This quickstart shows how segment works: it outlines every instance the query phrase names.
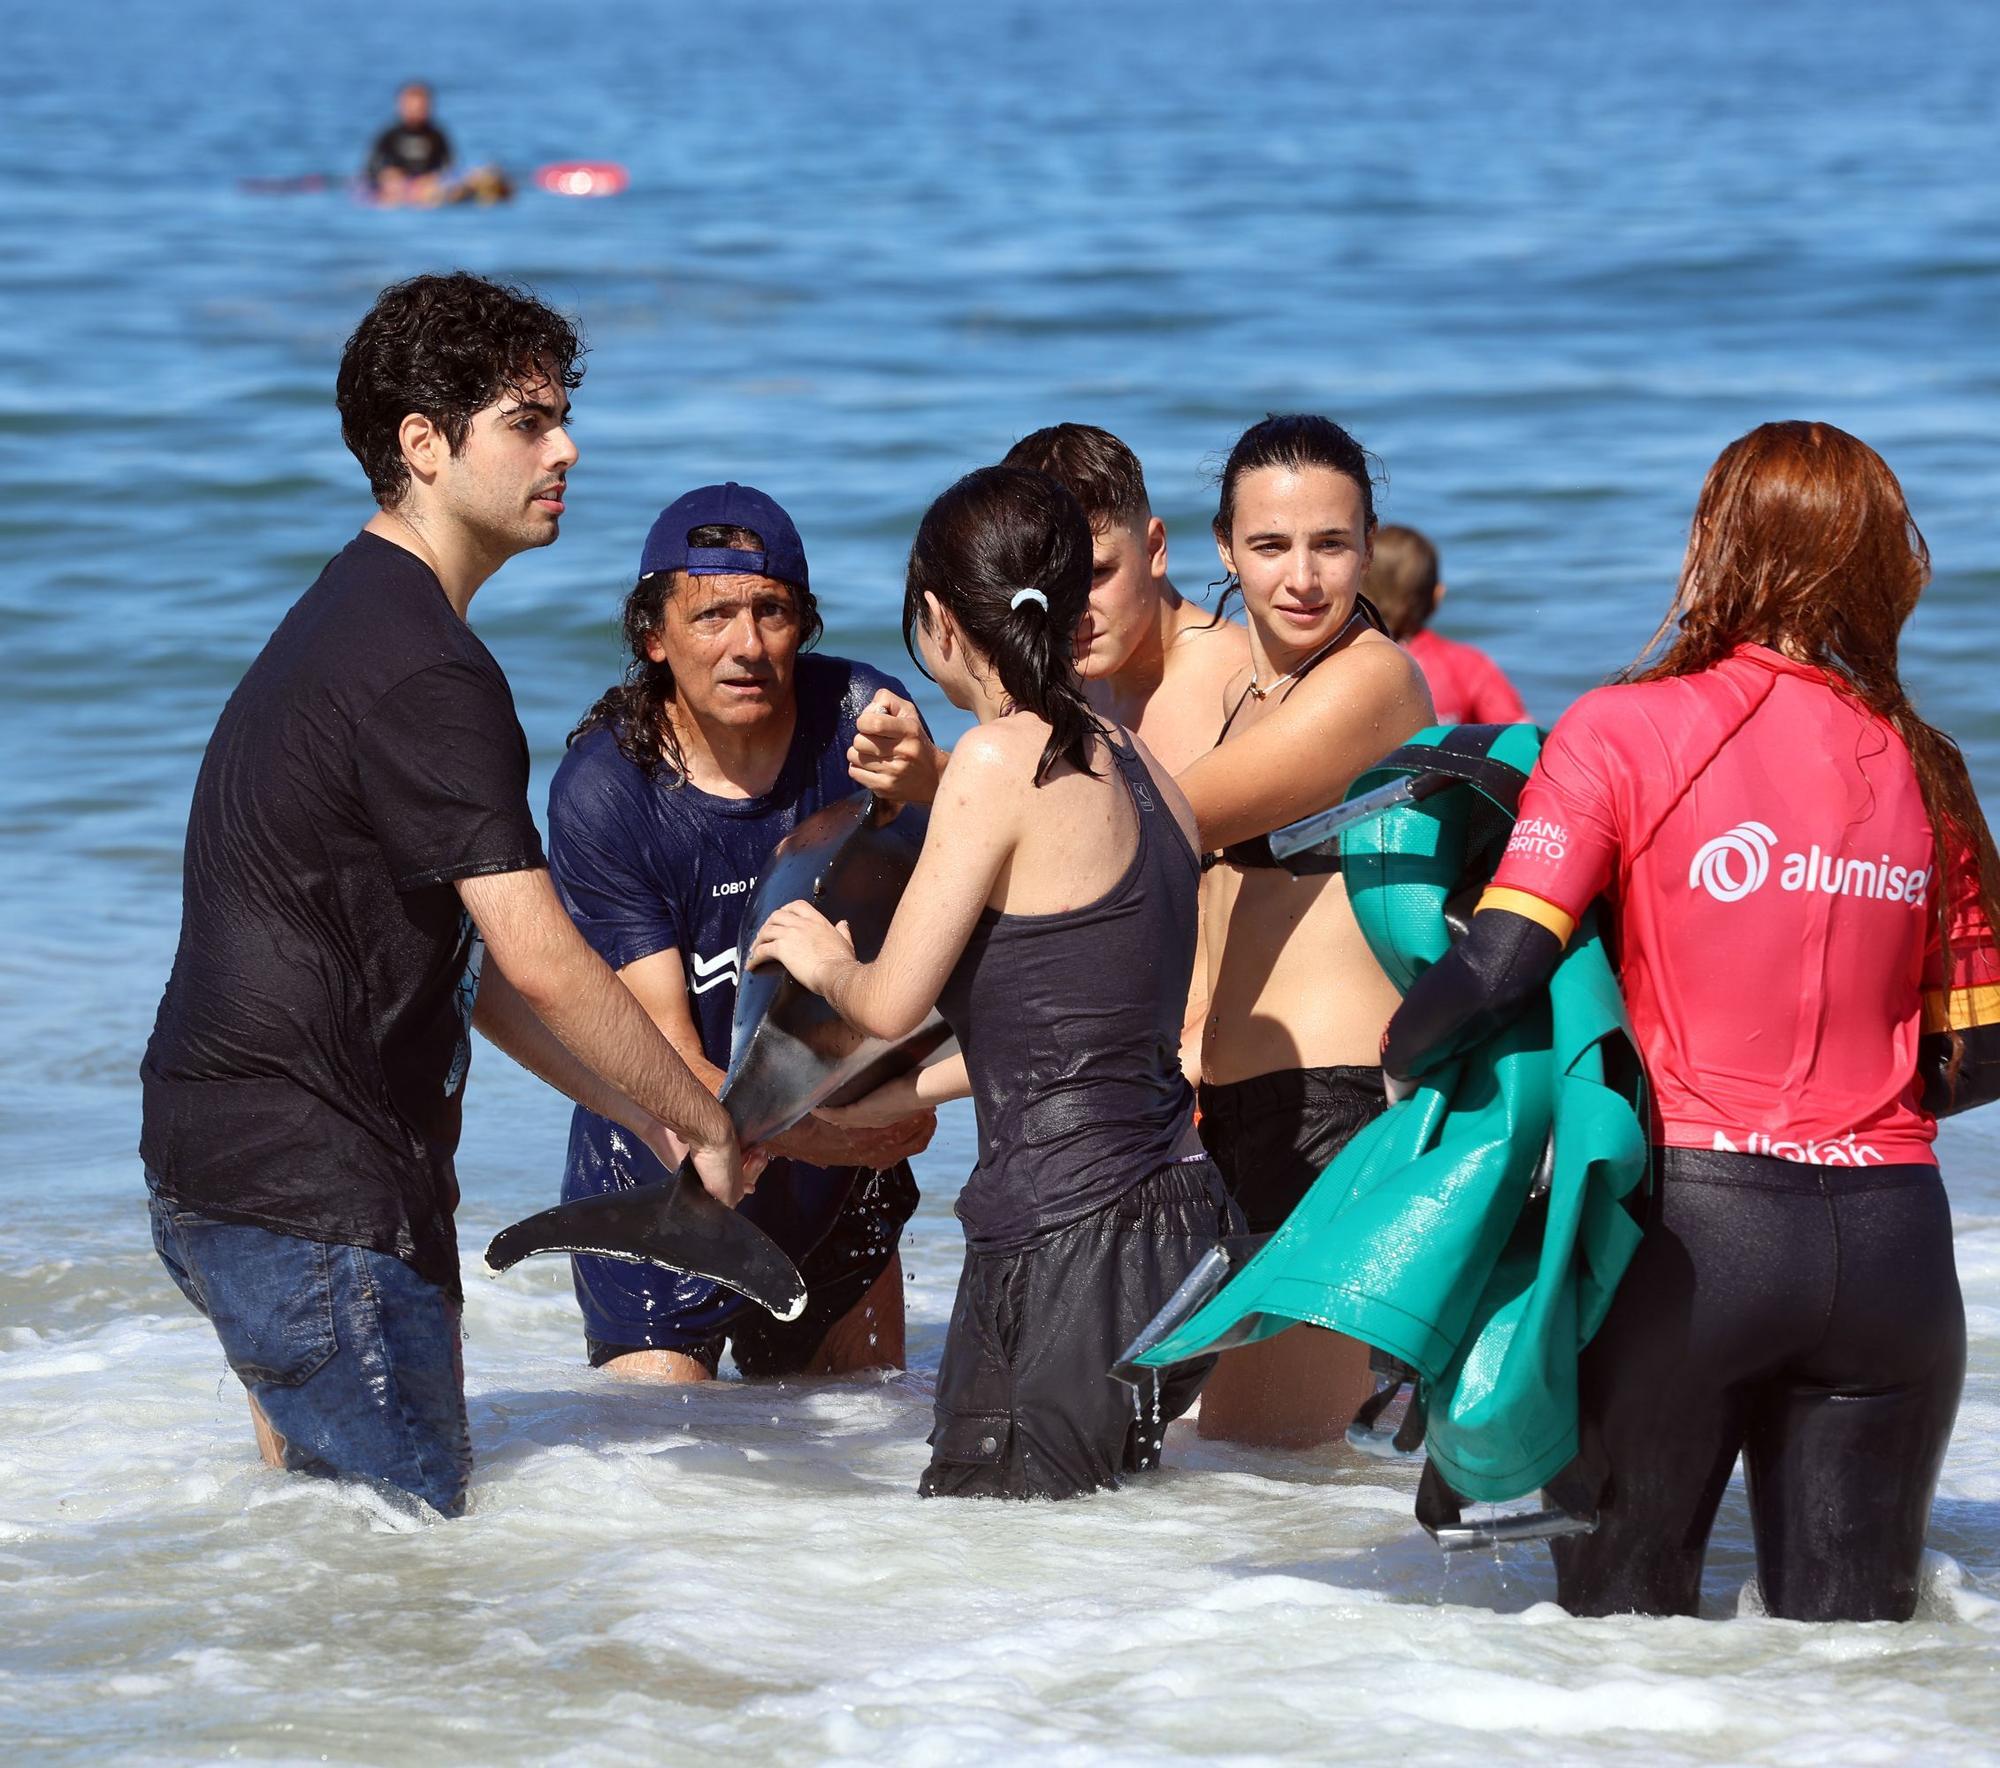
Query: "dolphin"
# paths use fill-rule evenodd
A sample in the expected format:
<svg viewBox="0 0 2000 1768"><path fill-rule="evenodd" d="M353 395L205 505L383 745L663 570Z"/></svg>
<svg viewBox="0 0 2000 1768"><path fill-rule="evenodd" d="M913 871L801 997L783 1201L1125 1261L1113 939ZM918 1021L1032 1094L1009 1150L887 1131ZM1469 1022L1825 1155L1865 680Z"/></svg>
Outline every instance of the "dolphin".
<svg viewBox="0 0 2000 1768"><path fill-rule="evenodd" d="M775 849L753 893L742 924L729 1066L719 1096L744 1145L766 1141L790 1128L821 1104L847 1104L926 1062L950 1053L953 1035L935 1011L908 1037L888 1042L858 1031L777 965L747 968L747 952L769 914L786 901L808 900L831 920L846 923L860 959L870 961L878 954L923 844L929 814L919 807L898 807L864 792L840 800L802 821ZM590 1253L659 1264L725 1284L789 1321L805 1308L806 1288L789 1258L757 1225L707 1194L688 1160L672 1179L566 1202L505 1228L487 1247L486 1265L497 1273L530 1256L549 1252Z"/></svg>

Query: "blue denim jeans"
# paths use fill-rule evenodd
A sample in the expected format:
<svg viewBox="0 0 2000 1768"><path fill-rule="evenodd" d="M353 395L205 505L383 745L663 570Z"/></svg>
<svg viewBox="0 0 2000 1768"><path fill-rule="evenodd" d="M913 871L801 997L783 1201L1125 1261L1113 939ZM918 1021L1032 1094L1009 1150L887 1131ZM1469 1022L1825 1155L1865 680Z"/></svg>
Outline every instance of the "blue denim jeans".
<svg viewBox="0 0 2000 1768"><path fill-rule="evenodd" d="M368 1481L413 1496L448 1518L463 1513L471 1467L457 1306L446 1293L391 1255L208 1218L162 1198L148 1173L154 1246L177 1286L213 1325L230 1366L284 1442L284 1465L295 1472Z"/></svg>

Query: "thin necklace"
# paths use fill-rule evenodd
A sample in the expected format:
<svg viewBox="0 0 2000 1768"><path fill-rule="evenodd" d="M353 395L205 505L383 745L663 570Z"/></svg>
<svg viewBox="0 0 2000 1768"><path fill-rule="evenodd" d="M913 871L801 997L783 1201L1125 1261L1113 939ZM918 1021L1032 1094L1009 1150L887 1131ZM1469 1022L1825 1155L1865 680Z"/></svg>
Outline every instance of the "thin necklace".
<svg viewBox="0 0 2000 1768"><path fill-rule="evenodd" d="M1358 605L1338 631L1319 648L1293 668L1264 685L1258 684L1254 666L1247 692L1260 703L1273 692L1312 667L1343 639L1357 617L1361 617Z"/></svg>

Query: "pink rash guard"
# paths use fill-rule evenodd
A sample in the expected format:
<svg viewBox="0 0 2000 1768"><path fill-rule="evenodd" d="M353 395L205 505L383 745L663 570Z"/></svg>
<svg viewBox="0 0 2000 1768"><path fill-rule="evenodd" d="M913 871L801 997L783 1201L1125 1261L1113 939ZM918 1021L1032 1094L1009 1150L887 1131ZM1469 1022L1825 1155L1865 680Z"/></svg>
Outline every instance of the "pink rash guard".
<svg viewBox="0 0 2000 1768"><path fill-rule="evenodd" d="M1745 644L1713 668L1690 676L1609 687L1584 695L1557 725L1524 792L1511 842L1483 905L1530 915L1565 939L1592 899L1604 894L1633 1029L1654 1089L1655 1139L1669 1147L1712 1149L1845 1167L1934 1161L1935 1120L1919 1105L1918 1040L1923 1031L1990 1021L2000 1004L2000 954L1977 908L1976 866L1953 867L1953 973L1947 989L1937 929L1932 831L1909 752L1892 727L1835 687L1824 671Z"/></svg>

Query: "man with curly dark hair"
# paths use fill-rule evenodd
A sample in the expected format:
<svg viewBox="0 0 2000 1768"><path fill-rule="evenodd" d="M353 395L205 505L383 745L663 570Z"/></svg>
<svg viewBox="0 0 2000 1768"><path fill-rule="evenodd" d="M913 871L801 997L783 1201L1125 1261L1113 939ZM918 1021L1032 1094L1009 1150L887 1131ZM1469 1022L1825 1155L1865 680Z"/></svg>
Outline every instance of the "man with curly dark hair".
<svg viewBox="0 0 2000 1768"><path fill-rule="evenodd" d="M294 1470L371 1480L453 1516L463 1509L471 1462L460 1361L455 1156L473 1024L527 1067L676 1164L684 1144L710 1192L733 1205L747 1186L730 1120L575 928L556 897L526 797L530 759L504 674L464 618L474 593L509 556L556 539L576 449L565 428L584 346L570 323L525 292L459 273L415 278L384 291L347 343L337 379L343 437L366 471L380 509L284 618L223 709L198 777L189 824L180 945L144 1062L143 1141L155 1244L172 1277L211 1322L247 1391L265 1459Z"/></svg>

